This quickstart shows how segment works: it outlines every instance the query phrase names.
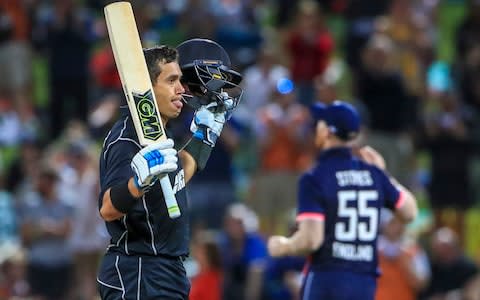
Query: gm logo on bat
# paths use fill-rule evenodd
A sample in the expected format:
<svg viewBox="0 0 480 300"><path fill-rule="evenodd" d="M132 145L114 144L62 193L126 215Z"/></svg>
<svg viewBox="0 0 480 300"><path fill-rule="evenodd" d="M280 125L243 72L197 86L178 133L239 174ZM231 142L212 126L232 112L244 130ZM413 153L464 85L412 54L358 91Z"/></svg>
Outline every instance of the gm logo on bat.
<svg viewBox="0 0 480 300"><path fill-rule="evenodd" d="M151 140L157 140L163 133L161 127L158 113L156 111L151 89L142 94L134 92L132 93L137 110L140 122L144 137Z"/></svg>

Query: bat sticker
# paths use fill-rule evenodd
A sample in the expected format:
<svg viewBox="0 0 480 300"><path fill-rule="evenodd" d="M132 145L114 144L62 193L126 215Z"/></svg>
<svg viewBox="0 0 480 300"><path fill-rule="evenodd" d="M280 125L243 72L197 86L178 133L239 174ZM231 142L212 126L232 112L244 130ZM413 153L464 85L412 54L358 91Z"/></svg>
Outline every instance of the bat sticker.
<svg viewBox="0 0 480 300"><path fill-rule="evenodd" d="M159 115L156 111L151 89L142 94L136 92L132 92L134 100L135 106L136 106L144 137L151 140L156 140L163 135L163 132L159 118Z"/></svg>

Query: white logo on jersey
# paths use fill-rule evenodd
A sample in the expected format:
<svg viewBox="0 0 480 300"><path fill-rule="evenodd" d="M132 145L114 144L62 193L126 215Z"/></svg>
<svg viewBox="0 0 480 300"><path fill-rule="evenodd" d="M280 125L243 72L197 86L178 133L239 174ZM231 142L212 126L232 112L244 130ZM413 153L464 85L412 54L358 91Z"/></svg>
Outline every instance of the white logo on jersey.
<svg viewBox="0 0 480 300"><path fill-rule="evenodd" d="M175 178L175 182L173 187L173 191L175 194L179 191L185 187L185 179L184 170L182 169L176 174Z"/></svg>
<svg viewBox="0 0 480 300"><path fill-rule="evenodd" d="M332 253L333 257L354 261L373 261L373 247L370 245L356 245L348 243L333 242L332 248L333 252Z"/></svg>
<svg viewBox="0 0 480 300"><path fill-rule="evenodd" d="M336 172L336 176L338 185L342 187L347 186L371 186L373 183L370 172L367 170L357 171L359 170L345 170L347 171L342 171Z"/></svg>

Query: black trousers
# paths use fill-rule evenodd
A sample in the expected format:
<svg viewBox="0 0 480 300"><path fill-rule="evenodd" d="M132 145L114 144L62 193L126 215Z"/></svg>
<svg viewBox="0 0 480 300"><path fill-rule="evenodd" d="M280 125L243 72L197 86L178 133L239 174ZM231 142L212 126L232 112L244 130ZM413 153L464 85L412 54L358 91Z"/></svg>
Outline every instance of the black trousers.
<svg viewBox="0 0 480 300"><path fill-rule="evenodd" d="M139 256L131 255L129 256L118 253L110 252L105 255L101 264L97 280L99 292L101 299L105 300L132 299L140 299L145 300L149 299L188 300L190 285L181 258L170 258L158 256Z"/></svg>

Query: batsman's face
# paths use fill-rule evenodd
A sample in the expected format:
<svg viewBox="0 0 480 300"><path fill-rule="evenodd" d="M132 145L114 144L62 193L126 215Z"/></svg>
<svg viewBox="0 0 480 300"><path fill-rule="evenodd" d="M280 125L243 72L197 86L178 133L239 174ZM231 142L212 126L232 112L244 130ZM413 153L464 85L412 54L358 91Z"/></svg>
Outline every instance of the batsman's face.
<svg viewBox="0 0 480 300"><path fill-rule="evenodd" d="M153 87L159 110L165 124L170 119L178 117L183 107L182 95L185 91L180 81L182 73L177 62L172 62L161 65L161 72L154 83Z"/></svg>

